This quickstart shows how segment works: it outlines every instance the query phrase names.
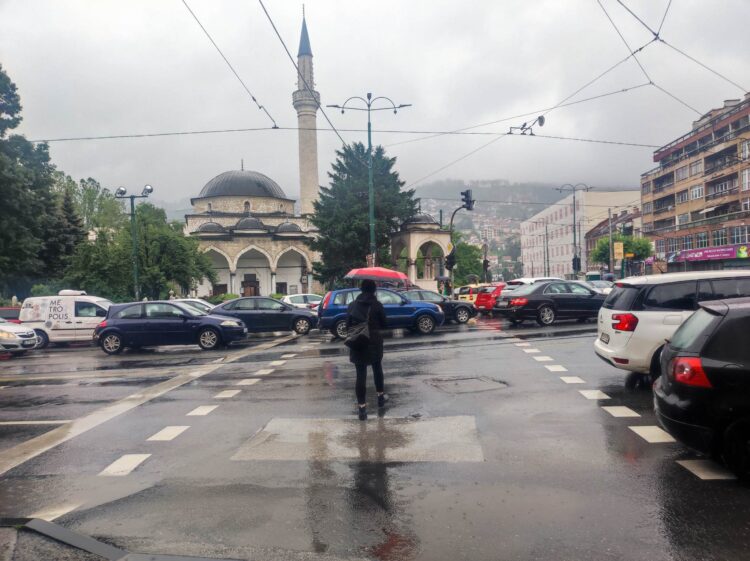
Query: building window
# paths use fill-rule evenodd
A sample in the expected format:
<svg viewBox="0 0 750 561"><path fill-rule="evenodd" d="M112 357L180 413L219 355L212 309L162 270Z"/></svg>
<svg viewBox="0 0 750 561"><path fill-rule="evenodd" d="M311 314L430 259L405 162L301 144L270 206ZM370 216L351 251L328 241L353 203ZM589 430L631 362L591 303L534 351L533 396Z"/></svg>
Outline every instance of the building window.
<svg viewBox="0 0 750 561"><path fill-rule="evenodd" d="M678 238L669 238L667 247L669 252L675 252L679 250L680 248L680 239Z"/></svg>
<svg viewBox="0 0 750 561"><path fill-rule="evenodd" d="M713 246L718 246L727 245L727 233L726 229L720 229L712 231L712 236Z"/></svg>
<svg viewBox="0 0 750 561"><path fill-rule="evenodd" d="M688 167L687 165L676 169L675 174L675 180L678 181L686 179L688 176Z"/></svg>
<svg viewBox="0 0 750 561"><path fill-rule="evenodd" d="M741 201L743 211L750 211L750 198L746 198Z"/></svg>
<svg viewBox="0 0 750 561"><path fill-rule="evenodd" d="M676 203L683 203L688 201L689 199L689 195L688 190L684 190L679 192L676 194Z"/></svg>
<svg viewBox="0 0 750 561"><path fill-rule="evenodd" d="M652 232L654 228L654 227L653 223L645 223L647 224L643 224L643 232L645 233Z"/></svg>
<svg viewBox="0 0 750 561"><path fill-rule="evenodd" d="M693 176L702 173L703 169L703 162L702 160L698 160L698 161L691 163L689 167L690 169L690 176Z"/></svg>
<svg viewBox="0 0 750 561"><path fill-rule="evenodd" d="M693 249L693 237L690 235L688 235L683 237L683 248L686 250Z"/></svg>
<svg viewBox="0 0 750 561"><path fill-rule="evenodd" d="M664 239L660 239L656 240L656 252L661 254L665 253L665 250L666 244Z"/></svg>
<svg viewBox="0 0 750 561"><path fill-rule="evenodd" d="M677 220L677 225L681 225L685 224L689 222L689 213L686 213L678 215Z"/></svg>
<svg viewBox="0 0 750 561"><path fill-rule="evenodd" d="M245 201L244 206L244 212L249 215L251 207L249 201Z"/></svg>
<svg viewBox="0 0 750 561"><path fill-rule="evenodd" d="M732 229L732 244L744 244L748 243L748 226L737 226Z"/></svg>
<svg viewBox="0 0 750 561"><path fill-rule="evenodd" d="M744 191L750 190L750 168L748 168L741 171L741 190Z"/></svg>
<svg viewBox="0 0 750 561"><path fill-rule="evenodd" d="M643 204L643 212L646 213L652 213L653 211L653 202L647 202Z"/></svg>
<svg viewBox="0 0 750 561"><path fill-rule="evenodd" d="M209 202L207 205L207 210L209 213L212 212L212 203Z"/></svg>
<svg viewBox="0 0 750 561"><path fill-rule="evenodd" d="M741 144L741 148L740 152L741 156L742 159L746 159L750 158L750 140L746 140Z"/></svg>
<svg viewBox="0 0 750 561"><path fill-rule="evenodd" d="M648 181L642 184L642 193L645 194L650 192L651 190L651 183L652 182Z"/></svg>
<svg viewBox="0 0 750 561"><path fill-rule="evenodd" d="M701 232L696 234L695 239L696 237L696 247L699 248L704 248L708 247L708 233L706 232Z"/></svg>
<svg viewBox="0 0 750 561"><path fill-rule="evenodd" d="M690 190L690 198L693 200L700 199L698 198L703 198L704 194L704 186L702 185L695 185L697 186L693 186Z"/></svg>

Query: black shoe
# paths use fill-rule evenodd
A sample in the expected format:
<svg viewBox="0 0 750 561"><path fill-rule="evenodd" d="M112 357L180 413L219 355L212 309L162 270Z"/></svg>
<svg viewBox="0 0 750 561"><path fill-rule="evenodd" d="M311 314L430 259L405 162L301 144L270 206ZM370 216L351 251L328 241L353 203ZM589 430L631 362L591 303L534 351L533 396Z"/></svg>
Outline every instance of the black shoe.
<svg viewBox="0 0 750 561"><path fill-rule="evenodd" d="M383 408L388 398L385 394L382 394L378 395L378 408Z"/></svg>
<svg viewBox="0 0 750 561"><path fill-rule="evenodd" d="M366 407L359 407L358 416L359 420L362 421L366 421L367 419L367 411Z"/></svg>

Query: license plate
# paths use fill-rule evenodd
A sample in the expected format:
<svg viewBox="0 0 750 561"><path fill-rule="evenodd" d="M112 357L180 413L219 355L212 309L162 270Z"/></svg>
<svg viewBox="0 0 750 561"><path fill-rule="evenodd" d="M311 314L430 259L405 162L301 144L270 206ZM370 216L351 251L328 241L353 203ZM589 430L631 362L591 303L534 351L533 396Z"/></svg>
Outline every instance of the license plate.
<svg viewBox="0 0 750 561"><path fill-rule="evenodd" d="M610 338L608 334L606 333L601 333L600 338L600 339L603 343L608 344L610 340Z"/></svg>
<svg viewBox="0 0 750 561"><path fill-rule="evenodd" d="M22 341L22 346L25 347L32 347L36 345L36 340L34 339L29 339L31 340L26 340Z"/></svg>
<svg viewBox="0 0 750 561"><path fill-rule="evenodd" d="M503 307L508 307L509 303L508 301L499 301L496 303L496 307L502 308Z"/></svg>

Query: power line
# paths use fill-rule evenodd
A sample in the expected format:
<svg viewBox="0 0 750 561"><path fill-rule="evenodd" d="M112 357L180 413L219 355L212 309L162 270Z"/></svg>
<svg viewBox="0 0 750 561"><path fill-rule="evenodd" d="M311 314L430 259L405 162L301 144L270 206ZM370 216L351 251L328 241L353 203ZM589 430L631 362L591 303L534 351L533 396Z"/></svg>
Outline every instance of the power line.
<svg viewBox="0 0 750 561"><path fill-rule="evenodd" d="M263 111L273 123L273 128L276 128L276 122L265 107L258 102L256 98L239 75L235 69L219 47L197 16L192 10L185 0L181 1L198 24L227 65L247 93L258 108L258 109Z"/></svg>
<svg viewBox="0 0 750 561"><path fill-rule="evenodd" d="M744 92L749 90L715 70L681 50L666 41L660 37L659 41L700 66L738 88Z"/></svg>
<svg viewBox="0 0 750 561"><path fill-rule="evenodd" d="M484 199L477 199L476 202L483 203L491 203L500 204L504 206L533 205L541 205L546 207L551 206L562 206L567 207L571 206L571 203L550 203L534 201L504 201ZM630 202L621 204L611 205L582 204L581 207L594 208L606 208L630 206L636 203L640 203L640 196L639 198ZM420 198L442 201L447 201L458 202L455 198L424 196ZM602 192L607 192L602 187Z"/></svg>
<svg viewBox="0 0 750 561"><path fill-rule="evenodd" d="M659 27L657 31L657 35L659 35L661 31L668 13L670 9L672 2L672 0L669 0L668 4L661 21Z"/></svg>
<svg viewBox="0 0 750 561"><path fill-rule="evenodd" d="M653 34L655 38L658 37L658 32L656 32L649 26L636 14L626 5L621 0L617 0L617 2L645 27ZM664 16L666 18L666 12Z"/></svg>

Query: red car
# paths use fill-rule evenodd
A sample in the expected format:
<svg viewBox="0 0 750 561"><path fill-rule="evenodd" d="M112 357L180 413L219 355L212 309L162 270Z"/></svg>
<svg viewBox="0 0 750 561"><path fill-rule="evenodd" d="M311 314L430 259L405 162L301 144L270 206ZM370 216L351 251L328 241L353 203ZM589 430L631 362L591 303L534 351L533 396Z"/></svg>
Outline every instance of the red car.
<svg viewBox="0 0 750 561"><path fill-rule="evenodd" d="M0 317L12 323L20 324L19 318L20 312L20 307L0 307Z"/></svg>
<svg viewBox="0 0 750 561"><path fill-rule="evenodd" d="M479 313L491 313L495 304L496 300L500 295L506 283L496 283L492 285L480 288L479 293L474 304Z"/></svg>

